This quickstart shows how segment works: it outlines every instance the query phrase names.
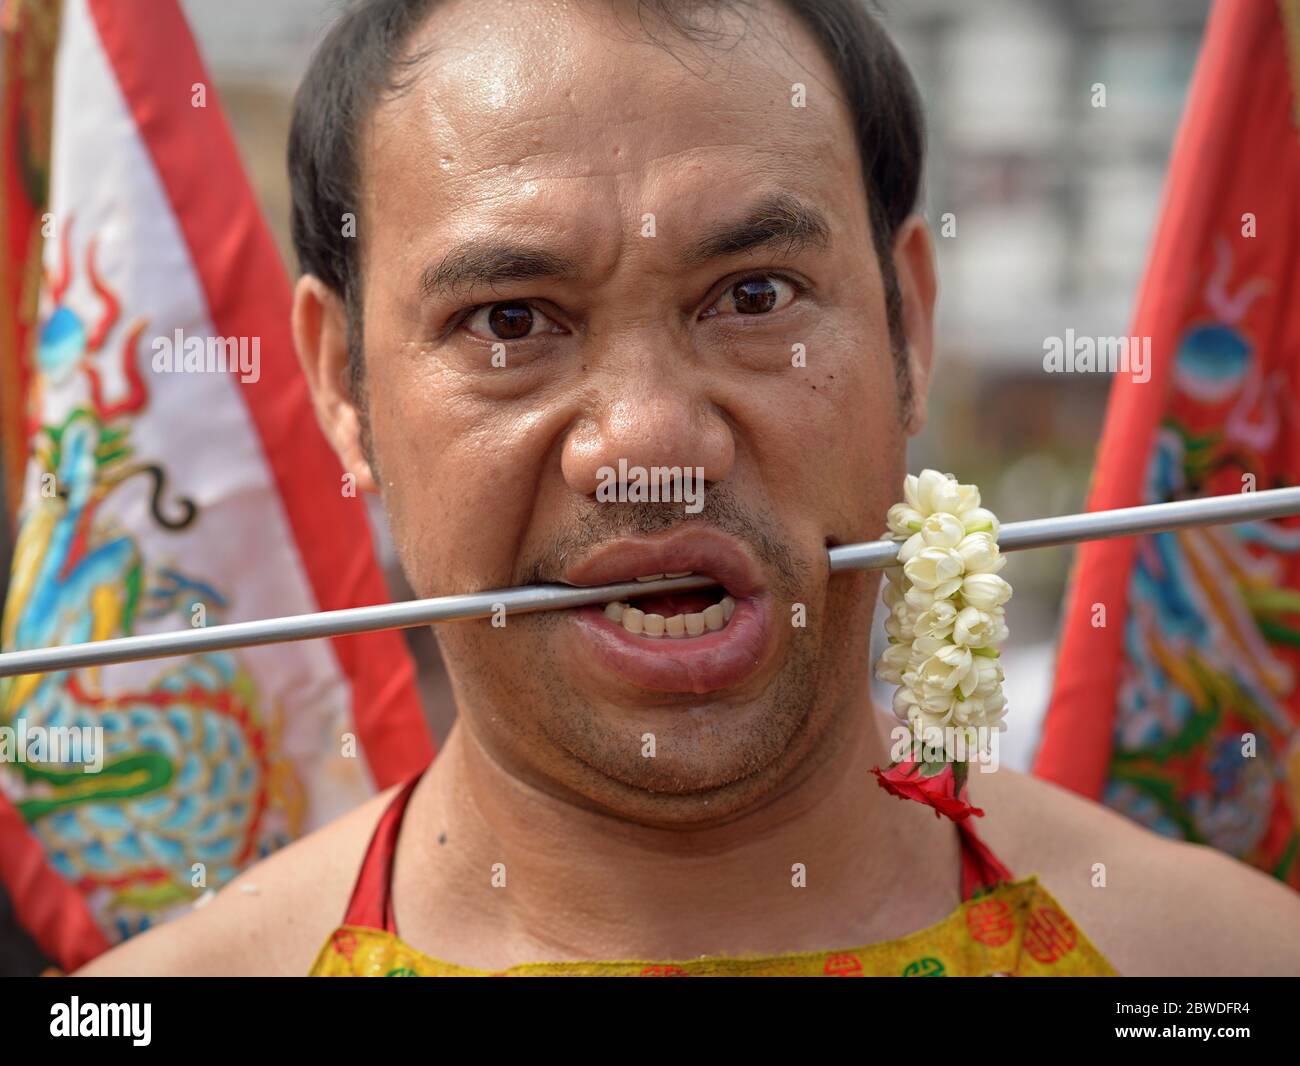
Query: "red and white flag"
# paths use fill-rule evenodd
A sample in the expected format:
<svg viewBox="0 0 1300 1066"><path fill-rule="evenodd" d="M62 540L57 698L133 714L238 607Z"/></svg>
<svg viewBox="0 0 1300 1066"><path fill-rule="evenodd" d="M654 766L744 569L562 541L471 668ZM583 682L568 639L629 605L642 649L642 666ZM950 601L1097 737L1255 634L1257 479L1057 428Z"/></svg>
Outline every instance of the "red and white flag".
<svg viewBox="0 0 1300 1066"><path fill-rule="evenodd" d="M32 350L4 357L30 359L29 460L2 643L10 650L382 602L387 598L363 506L317 427L289 333L290 286L245 176L216 95L175 0L64 0L56 65L52 159L39 330ZM49 958L70 970L114 942L179 913L255 860L423 766L433 755L404 641L394 632L0 680L0 811L0 877L21 922ZM56 747L81 739L75 761L59 762Z"/></svg>

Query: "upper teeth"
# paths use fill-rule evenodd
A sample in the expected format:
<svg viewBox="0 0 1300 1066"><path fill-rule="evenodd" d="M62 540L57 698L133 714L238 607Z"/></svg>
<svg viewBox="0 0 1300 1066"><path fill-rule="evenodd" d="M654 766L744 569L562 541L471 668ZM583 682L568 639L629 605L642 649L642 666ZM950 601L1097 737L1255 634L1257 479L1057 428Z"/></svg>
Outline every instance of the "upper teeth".
<svg viewBox="0 0 1300 1066"><path fill-rule="evenodd" d="M654 637L666 636L676 638L699 636L707 630L711 632L721 630L733 615L736 604L731 595L724 595L721 600L700 612L674 615L669 617L657 614L648 614L623 602L610 602L604 609L606 615L611 621L622 624L623 628L631 633Z"/></svg>

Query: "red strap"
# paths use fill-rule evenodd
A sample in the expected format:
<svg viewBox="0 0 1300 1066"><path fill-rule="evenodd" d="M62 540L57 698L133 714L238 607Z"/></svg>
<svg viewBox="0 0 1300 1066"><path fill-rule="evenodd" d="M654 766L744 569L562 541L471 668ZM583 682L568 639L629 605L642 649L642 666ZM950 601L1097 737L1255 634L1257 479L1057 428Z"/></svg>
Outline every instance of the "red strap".
<svg viewBox="0 0 1300 1066"><path fill-rule="evenodd" d="M377 824L362 862L358 876L344 919L345 925L381 930L396 936L397 930L391 888L393 864L402 822L411 794L425 772L423 768L408 780L393 797Z"/></svg>
<svg viewBox="0 0 1300 1066"><path fill-rule="evenodd" d="M1001 883L1009 883L1015 879L1012 873L979 838L971 824L972 819L967 818L957 822L961 844L961 895L964 902Z"/></svg>

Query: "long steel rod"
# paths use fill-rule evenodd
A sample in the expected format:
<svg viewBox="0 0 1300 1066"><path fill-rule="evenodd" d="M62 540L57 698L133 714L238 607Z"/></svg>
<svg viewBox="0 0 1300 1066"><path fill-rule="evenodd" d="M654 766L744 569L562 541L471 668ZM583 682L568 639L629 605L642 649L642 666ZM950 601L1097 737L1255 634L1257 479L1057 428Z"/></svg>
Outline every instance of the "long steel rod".
<svg viewBox="0 0 1300 1066"><path fill-rule="evenodd" d="M146 634L79 644L0 653L0 678L277 643L418 626L438 622L487 618L503 610L506 616L632 599L644 595L698 589L717 584L708 576L691 576L648 582L631 582L595 587L576 587L556 584L520 587L244 622L157 634ZM1202 525L1266 519L1300 514L1300 486L1003 524L997 538L1001 550L1012 551ZM895 564L899 544L881 540L829 548L830 571L883 568Z"/></svg>

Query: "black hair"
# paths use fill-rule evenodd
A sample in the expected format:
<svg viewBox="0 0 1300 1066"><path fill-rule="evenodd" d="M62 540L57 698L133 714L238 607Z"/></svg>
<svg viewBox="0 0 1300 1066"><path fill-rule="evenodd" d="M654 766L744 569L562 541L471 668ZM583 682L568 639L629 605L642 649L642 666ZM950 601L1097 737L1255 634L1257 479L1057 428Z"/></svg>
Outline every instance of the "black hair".
<svg viewBox="0 0 1300 1066"><path fill-rule="evenodd" d="M290 228L301 271L317 277L342 297L347 312L352 385L358 393L363 384L359 243L347 228L347 217L357 209L364 129L378 100L405 87L404 74L422 58L410 54L409 39L442 0L355 0L333 25L315 53L295 97L288 151L292 203ZM904 220L917 208L925 152L923 115L915 83L901 55L864 0L778 0L812 34L835 73L851 113L864 174L873 245L881 266L902 409L909 411L913 400L901 336L902 302L892 258L893 239ZM680 33L691 34L690 10L723 5L728 0L636 0L638 13L663 17Z"/></svg>

